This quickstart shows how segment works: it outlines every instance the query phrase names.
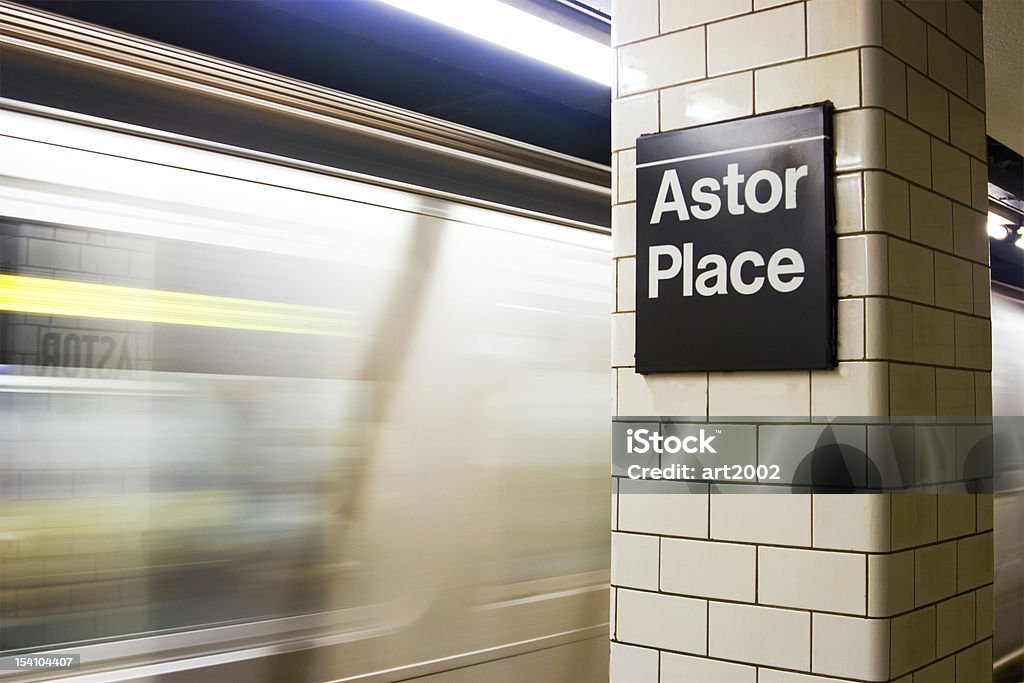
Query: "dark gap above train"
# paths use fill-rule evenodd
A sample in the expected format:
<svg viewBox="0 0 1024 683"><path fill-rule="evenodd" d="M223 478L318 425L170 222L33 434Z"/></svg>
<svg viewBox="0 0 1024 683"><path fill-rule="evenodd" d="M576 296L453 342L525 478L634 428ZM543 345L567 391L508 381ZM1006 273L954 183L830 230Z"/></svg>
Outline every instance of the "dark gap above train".
<svg viewBox="0 0 1024 683"><path fill-rule="evenodd" d="M610 163L610 88L372 0L164 0L156 3L133 0L16 0L18 3L375 100L601 164Z"/></svg>

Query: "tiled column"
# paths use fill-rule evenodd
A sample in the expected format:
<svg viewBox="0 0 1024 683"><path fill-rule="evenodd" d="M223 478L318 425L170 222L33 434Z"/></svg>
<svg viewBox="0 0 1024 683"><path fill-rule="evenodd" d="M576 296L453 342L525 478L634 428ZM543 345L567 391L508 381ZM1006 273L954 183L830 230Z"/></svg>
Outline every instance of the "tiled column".
<svg viewBox="0 0 1024 683"><path fill-rule="evenodd" d="M613 104L613 236L616 282L612 356L617 416L983 416L991 414L988 242L985 227L987 188L981 13L965 0L619 0L612 5L617 74ZM990 495L905 494L883 495L632 495L617 489L613 499L612 681L731 681L804 683L841 679L979 681L991 679L992 579L992 503ZM635 210L635 142L638 135L678 129L825 100L835 104L839 365L835 370L641 375L634 372Z"/></svg>

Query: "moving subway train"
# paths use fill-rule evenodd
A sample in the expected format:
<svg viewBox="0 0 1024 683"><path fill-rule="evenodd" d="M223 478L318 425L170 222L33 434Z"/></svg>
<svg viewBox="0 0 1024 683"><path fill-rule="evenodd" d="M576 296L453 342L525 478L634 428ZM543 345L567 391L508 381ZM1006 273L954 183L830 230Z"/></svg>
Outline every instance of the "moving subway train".
<svg viewBox="0 0 1024 683"><path fill-rule="evenodd" d="M3 5L0 219L0 506L0 653L80 652L82 670L46 674L74 680L385 680L441 675L446 680L600 680L607 671L608 572L609 254L607 169L321 89L17 7ZM39 679L40 672L0 671L0 679Z"/></svg>
<svg viewBox="0 0 1024 683"><path fill-rule="evenodd" d="M74 680L602 680L607 671L609 312L608 172L605 168L230 63L0 2L0 610L0 654L79 652L82 669L41 675ZM1000 463L1009 493L996 496L996 660L1007 673L1020 659L1024 464ZM993 292L994 406L999 413L1021 415L1019 341L1024 320L1020 291L999 287ZM40 680L41 672L0 671L0 680Z"/></svg>

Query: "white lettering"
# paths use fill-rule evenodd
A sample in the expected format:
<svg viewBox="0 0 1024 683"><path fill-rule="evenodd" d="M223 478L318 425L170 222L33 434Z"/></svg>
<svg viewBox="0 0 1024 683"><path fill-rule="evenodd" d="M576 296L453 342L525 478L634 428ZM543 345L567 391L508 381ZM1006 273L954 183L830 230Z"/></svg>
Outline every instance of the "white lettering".
<svg viewBox="0 0 1024 683"><path fill-rule="evenodd" d="M768 213L777 207L782 198L783 190L783 183L779 176L770 170L759 170L751 175L746 185L744 193L747 205L756 213ZM757 186L762 182L767 182L770 187L770 196L765 202L761 202L756 196Z"/></svg>
<svg viewBox="0 0 1024 683"><path fill-rule="evenodd" d="M776 291L783 293L791 292L797 289L803 282L804 264L801 254L794 249L784 248L775 252L770 258L767 270L768 281ZM795 276L787 280L783 280L781 276L791 276Z"/></svg>
<svg viewBox="0 0 1024 683"><path fill-rule="evenodd" d="M675 211L679 221L689 220L689 216L685 202L683 198L683 193L676 169L668 169L663 175L657 198L650 222L651 225L660 223L663 213L670 211ZM671 192L672 199L668 200Z"/></svg>
<svg viewBox="0 0 1024 683"><path fill-rule="evenodd" d="M733 290L743 295L750 295L756 293L762 288L764 281L764 277L760 276L756 276L749 282L745 282L742 277L742 269L745 264L750 263L759 268L765 265L762 255L754 251L746 251L737 255L730 268L730 280Z"/></svg>
<svg viewBox="0 0 1024 683"><path fill-rule="evenodd" d="M648 285L648 298L653 299L658 298L660 281L673 278L680 273L681 265L681 254L679 249L673 245L656 245L649 248ZM668 255L670 263L666 269L661 269L661 259L662 255ZM692 243L690 247L692 252Z"/></svg>
<svg viewBox="0 0 1024 683"><path fill-rule="evenodd" d="M795 209L797 206L796 192L798 180L808 175L808 167L804 165L797 168L787 168L785 173L786 181L786 188L785 209Z"/></svg>

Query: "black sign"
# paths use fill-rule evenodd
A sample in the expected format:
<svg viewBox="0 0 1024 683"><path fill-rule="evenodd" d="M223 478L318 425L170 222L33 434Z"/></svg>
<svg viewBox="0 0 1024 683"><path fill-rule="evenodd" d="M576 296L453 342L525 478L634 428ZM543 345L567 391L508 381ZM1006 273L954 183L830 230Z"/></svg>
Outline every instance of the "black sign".
<svg viewBox="0 0 1024 683"><path fill-rule="evenodd" d="M835 358L834 310L835 306L831 105L824 104L640 138L637 142L637 217L636 366L640 373L685 371L831 368Z"/></svg>

